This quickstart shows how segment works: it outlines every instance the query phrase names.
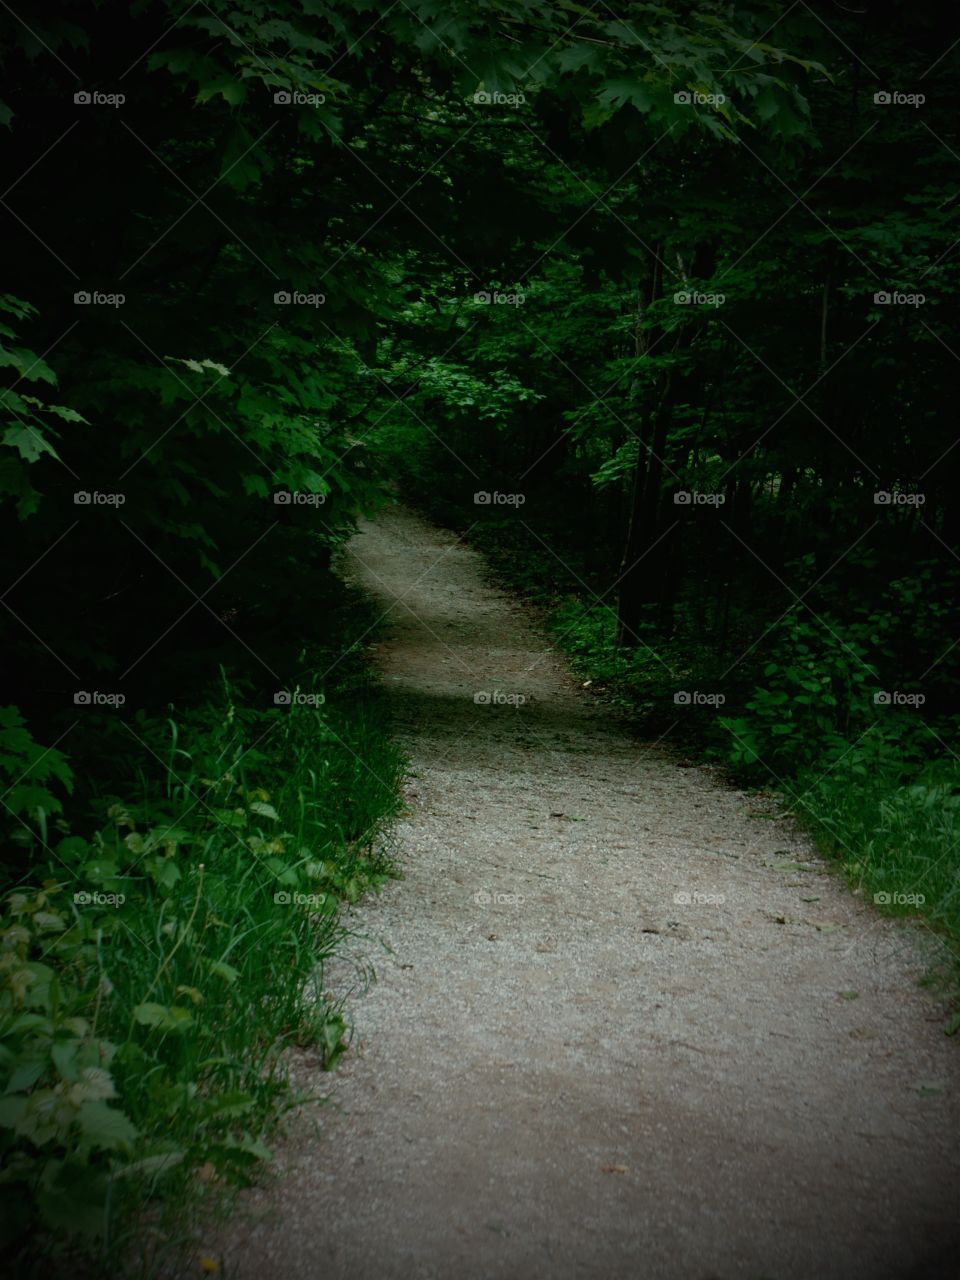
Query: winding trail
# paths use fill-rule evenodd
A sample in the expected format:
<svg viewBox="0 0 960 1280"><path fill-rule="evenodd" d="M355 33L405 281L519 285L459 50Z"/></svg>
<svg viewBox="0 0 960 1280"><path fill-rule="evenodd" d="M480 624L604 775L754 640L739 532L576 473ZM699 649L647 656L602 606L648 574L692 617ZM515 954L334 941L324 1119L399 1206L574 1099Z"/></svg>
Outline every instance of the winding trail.
<svg viewBox="0 0 960 1280"><path fill-rule="evenodd" d="M353 910L358 935L325 979L338 993L357 986L356 960L374 964L379 980L348 1002L355 1022L353 1049L334 1078L297 1065L300 1084L333 1092L330 1105L295 1122L273 1183L245 1193L225 1250L227 1276L291 1280L521 1280L640 1277L650 1280L930 1280L960 1275L957 1043L943 1036L942 1009L916 983L927 967L919 929L883 919L834 878L792 827L703 767L687 767L662 747L641 744L571 680L522 605L491 586L478 554L401 508L364 527L348 549L349 575L388 608L391 632L376 654L414 770L396 840L405 876ZM476 692L524 695L525 705L475 703Z"/></svg>

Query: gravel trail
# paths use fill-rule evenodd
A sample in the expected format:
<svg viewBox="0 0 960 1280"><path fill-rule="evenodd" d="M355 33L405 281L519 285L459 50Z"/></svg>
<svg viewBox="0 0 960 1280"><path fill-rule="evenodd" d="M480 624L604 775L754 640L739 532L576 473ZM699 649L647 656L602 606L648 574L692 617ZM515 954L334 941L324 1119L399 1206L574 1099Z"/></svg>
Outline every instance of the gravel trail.
<svg viewBox="0 0 960 1280"><path fill-rule="evenodd" d="M244 1194L224 1247L226 1275L274 1280L520 1280L643 1277L647 1280L947 1280L960 1275L957 1042L944 1036L942 1009L917 983L927 965L920 929L883 919L831 875L806 841L765 806L659 746L641 743L573 682L522 604L492 586L481 558L451 535L396 507L364 526L347 551L348 574L389 610L390 631L375 653L414 770L395 840L405 875L351 912L357 935L325 976L328 988L352 992L353 1047L334 1077L298 1063L299 1083L332 1099L294 1121L272 1182ZM378 980L363 991L357 977L360 964L374 966Z"/></svg>

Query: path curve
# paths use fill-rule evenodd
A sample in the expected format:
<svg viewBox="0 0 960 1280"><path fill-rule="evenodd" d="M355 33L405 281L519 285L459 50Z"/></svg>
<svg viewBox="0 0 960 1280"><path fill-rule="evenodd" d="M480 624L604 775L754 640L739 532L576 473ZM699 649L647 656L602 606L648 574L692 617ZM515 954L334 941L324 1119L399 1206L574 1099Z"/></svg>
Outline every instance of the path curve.
<svg viewBox="0 0 960 1280"><path fill-rule="evenodd" d="M844 888L790 826L765 818L759 802L631 736L571 680L521 604L491 586L482 559L456 539L400 507L365 525L348 548L349 574L389 610L390 632L376 653L414 769L397 838L405 876L356 908L353 954L374 963L379 981L352 1000L355 1044L333 1082L333 1105L294 1126L271 1185L245 1193L226 1251L227 1275L285 1280L488 1280L644 1277L648 1280L930 1280L960 1275L956 1221L960 1180L957 1045L943 1035L942 1011L916 984L925 969L917 929L885 920ZM341 992L357 979L346 955L327 974L327 985ZM476 693L525 696L526 704L474 702ZM300 1064L300 1084L319 1086Z"/></svg>

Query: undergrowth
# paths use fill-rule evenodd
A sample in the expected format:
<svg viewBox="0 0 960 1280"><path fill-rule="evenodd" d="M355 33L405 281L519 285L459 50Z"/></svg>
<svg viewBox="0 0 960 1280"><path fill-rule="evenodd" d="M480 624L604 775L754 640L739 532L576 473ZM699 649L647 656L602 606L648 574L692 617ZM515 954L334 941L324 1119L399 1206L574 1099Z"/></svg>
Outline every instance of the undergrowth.
<svg viewBox="0 0 960 1280"><path fill-rule="evenodd" d="M185 1235L199 1192L242 1184L270 1154L267 1141L286 1110L297 1102L287 1076L288 1047L311 1045L322 1067L333 1068L346 1047L344 1011L323 989L323 963L340 938L339 908L393 873L381 839L385 821L396 811L402 767L360 651L353 648L326 680L327 655L268 708L225 678L208 703L176 716L135 715L126 727L128 768L118 773L118 756L108 756L114 794L96 794L82 830L71 815L72 764L56 751L41 752L12 712L0 727L0 770L9 802L35 822L17 821L20 843L30 843L29 873L7 885L0 917L0 1147L3 1162L0 1228L9 1272L30 1278L67 1265L74 1274L156 1274ZM115 721L102 735L108 745L122 732Z"/></svg>

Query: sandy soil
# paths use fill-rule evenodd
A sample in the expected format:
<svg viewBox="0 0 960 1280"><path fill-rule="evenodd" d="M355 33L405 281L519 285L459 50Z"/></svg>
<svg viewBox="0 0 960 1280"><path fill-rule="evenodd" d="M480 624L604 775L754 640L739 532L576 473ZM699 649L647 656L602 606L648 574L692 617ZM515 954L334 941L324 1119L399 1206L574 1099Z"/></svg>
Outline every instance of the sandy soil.
<svg viewBox="0 0 960 1280"><path fill-rule="evenodd" d="M228 1276L376 1280L613 1277L778 1280L925 1280L960 1276L957 1041L944 1036L942 1010L917 983L928 963L917 928L883 919L828 872L803 838L765 806L655 745L639 742L572 681L523 606L491 585L481 559L450 535L397 508L365 527L349 547L349 573L387 609L391 630L376 655L414 771L395 841L406 876L352 912L356 936L327 977L327 986L351 993L354 1045L335 1078L299 1064L300 1083L333 1099L294 1120L271 1184L247 1192L221 1246ZM372 964L378 979L365 991L357 973Z"/></svg>

